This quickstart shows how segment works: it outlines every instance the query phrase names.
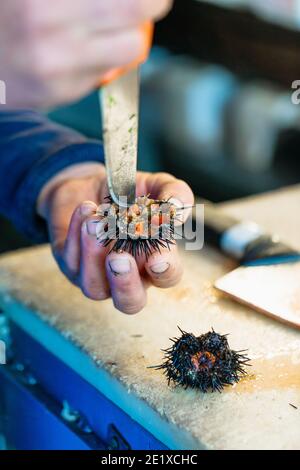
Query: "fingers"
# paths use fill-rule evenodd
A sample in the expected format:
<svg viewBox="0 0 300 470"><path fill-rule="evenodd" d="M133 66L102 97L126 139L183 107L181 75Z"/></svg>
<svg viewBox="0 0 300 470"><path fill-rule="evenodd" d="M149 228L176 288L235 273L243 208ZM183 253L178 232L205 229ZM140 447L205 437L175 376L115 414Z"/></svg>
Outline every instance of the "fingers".
<svg viewBox="0 0 300 470"><path fill-rule="evenodd" d="M49 225L49 230L51 243L53 254L61 270L68 278L71 282L77 285L80 266L80 255L81 251L80 244L80 239L81 225L85 219L95 213L97 206L91 201L85 201L76 208L71 217L71 221L68 227L68 215L65 210L54 210L54 214Z"/></svg>
<svg viewBox="0 0 300 470"><path fill-rule="evenodd" d="M23 0L27 3L26 14L31 26L36 31L56 30L59 28L66 28L67 25L78 25L85 26L88 32L91 26L97 26L99 30L110 30L139 24L146 20L157 20L164 16L170 9L172 5L172 0L84 0L53 0L47 3L43 9L40 5L40 0Z"/></svg>
<svg viewBox="0 0 300 470"><path fill-rule="evenodd" d="M172 246L169 250L165 249L158 253L152 254L149 258L145 263L145 268L153 284L158 287L163 288L168 288L173 286L177 284L180 280L182 276L183 270L178 253L176 246Z"/></svg>
<svg viewBox="0 0 300 470"><path fill-rule="evenodd" d="M154 174L149 173L144 177L144 181L140 182L145 192L144 194L150 193L152 198L164 200L169 200L177 207L181 208L186 206L186 209L178 212L180 222L183 223L188 217L191 211L191 207L194 203L194 196L192 191L188 184L182 180L180 180L169 174L161 172Z"/></svg>
<svg viewBox="0 0 300 470"><path fill-rule="evenodd" d="M169 200L178 207L191 207L194 203L194 197L191 189L184 181L176 179L175 177L167 173L158 173L154 174L146 173L139 173L137 181L138 195L150 193L152 198L164 200ZM178 283L181 278L183 271L176 245L170 247L170 250L162 248L161 253L153 253L145 263L144 267L151 281L155 286L165 288L170 287ZM180 224L184 222L192 209L177 210L176 216Z"/></svg>
<svg viewBox="0 0 300 470"><path fill-rule="evenodd" d="M106 267L107 277L110 283L111 293L115 307L122 312L128 314L134 314L139 312L146 304L146 292L142 281L139 272L135 259L127 253L116 253L112 252L107 256L106 263Z"/></svg>
<svg viewBox="0 0 300 470"><path fill-rule="evenodd" d="M136 262L133 257L125 253L124 254L112 253L108 255L110 248L103 247L96 239L97 227L100 222L98 217L90 214L95 212L95 205L87 201L76 209L73 215L70 226L66 243L62 255L64 262L66 274L74 281L75 278L85 296L93 300L104 300L108 298L112 295L115 307L122 312L130 314L139 312L144 306L146 302L146 291L137 266Z"/></svg>
<svg viewBox="0 0 300 470"><path fill-rule="evenodd" d="M121 66L131 62L139 56L144 49L144 38L141 30L139 26L117 31L95 34L87 38L84 37L75 30L70 30L58 32L55 36L41 38L39 44L35 45L31 52L32 69L34 73L42 79L57 78L71 79L67 74L75 73L75 78L89 76L94 78L93 74L100 79L100 75L106 70L116 66ZM76 51L81 50L80 56Z"/></svg>
<svg viewBox="0 0 300 470"><path fill-rule="evenodd" d="M176 220L175 225L180 225L184 223L187 219L192 211L192 207L194 203L194 196L191 189L187 183L181 180L177 180L164 183L162 183L158 197L160 199L167 200L178 208L176 212Z"/></svg>
<svg viewBox="0 0 300 470"><path fill-rule="evenodd" d="M115 306L122 312L130 314L139 312L144 306L146 302L146 291L135 260L131 255L114 253L108 254L111 247L105 248L97 241L96 235L100 221L96 213L97 205L90 201L86 201L76 208L72 216L68 231L64 228L64 233L53 243L55 256L62 271L70 281L80 287L85 296L93 300L105 300L112 294Z"/></svg>
<svg viewBox="0 0 300 470"><path fill-rule="evenodd" d="M110 68L127 64L139 57L144 50L145 39L141 29L141 24L147 19L155 19L162 16L170 6L170 0L82 0L78 2L67 0L54 0L44 8L40 7L39 0L26 0L29 4L27 13L31 34L26 40L25 44L29 53L31 69L35 76L46 79L59 76L66 77L66 72L80 71L83 76L87 68L93 68L99 75ZM55 8L57 1L59 5Z"/></svg>
<svg viewBox="0 0 300 470"><path fill-rule="evenodd" d="M79 274L80 264L81 242L80 240L81 236L81 228L83 221L96 212L97 207L96 204L90 201L87 201L79 205L74 212L72 216L69 228L68 233L64 246L62 254L63 259L66 267L69 274L72 278L76 278Z"/></svg>
<svg viewBox="0 0 300 470"><path fill-rule="evenodd" d="M3 32L3 48L12 51L8 58L4 57L5 70L8 77L14 77L10 101L18 106L52 107L76 100L85 95L98 85L101 78L110 68L120 67L137 59L144 50L144 38L141 34L140 27L147 20L155 21L167 13L172 4L172 0L75 0L54 0L43 2L39 0L17 0L2 2L0 20ZM16 28L16 14L18 14L18 25Z"/></svg>
<svg viewBox="0 0 300 470"><path fill-rule="evenodd" d="M36 82L42 81L44 89L50 104L53 97L64 102L73 100L77 96L86 94L92 89L99 86L101 79L109 70L127 65L140 57L145 48L143 35L140 27L91 36L86 40L77 35L76 31L64 31L50 38L41 38L38 45L32 48L30 56L31 70ZM80 55L76 52L80 50Z"/></svg>
<svg viewBox="0 0 300 470"><path fill-rule="evenodd" d="M80 286L84 294L89 298L93 300L106 300L110 295L110 290L108 281L106 276L105 263L105 259L108 250L99 243L96 238L96 222L98 221L96 217L90 218L84 221L81 228L81 251L80 274Z"/></svg>
<svg viewBox="0 0 300 470"><path fill-rule="evenodd" d="M126 65L139 57L144 52L144 36L139 26L135 27L131 27L124 30L108 32L104 35L96 35L89 40L86 44L84 58L78 59L77 68L82 71L84 67L97 68L99 73L102 70L109 70L114 67Z"/></svg>
<svg viewBox="0 0 300 470"><path fill-rule="evenodd" d="M111 29L122 28L126 26L138 25L147 20L151 20L155 21L161 18L167 14L171 7L173 2L172 0L116 0L104 1L90 0L91 5L90 14L91 19L100 18L104 21L102 23L104 29Z"/></svg>

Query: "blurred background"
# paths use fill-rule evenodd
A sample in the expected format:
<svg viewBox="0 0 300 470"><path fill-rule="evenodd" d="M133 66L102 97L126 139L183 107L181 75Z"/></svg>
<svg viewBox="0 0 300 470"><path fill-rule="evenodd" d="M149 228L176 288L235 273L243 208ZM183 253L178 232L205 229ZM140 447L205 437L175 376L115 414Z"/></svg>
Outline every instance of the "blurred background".
<svg viewBox="0 0 300 470"><path fill-rule="evenodd" d="M216 202L248 196L299 182L300 178L300 160L297 155L300 144L300 105L292 104L292 83L300 77L300 0L175 0L175 6L171 14L156 26L155 44L149 61L143 66L140 135L139 169L150 171L168 171L189 182L196 194ZM101 138L101 119L96 91L78 103L49 112L50 117L56 121L74 128L93 138ZM1 231L0 252L29 245L30 241L26 240L2 218L0 222Z"/></svg>

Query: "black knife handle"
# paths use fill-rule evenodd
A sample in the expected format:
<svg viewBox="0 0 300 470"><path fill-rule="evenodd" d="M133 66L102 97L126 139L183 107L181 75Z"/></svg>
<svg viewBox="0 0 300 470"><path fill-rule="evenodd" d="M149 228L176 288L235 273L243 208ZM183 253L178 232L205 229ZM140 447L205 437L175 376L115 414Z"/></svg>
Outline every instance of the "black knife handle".
<svg viewBox="0 0 300 470"><path fill-rule="evenodd" d="M205 205L204 216L204 233L205 239L209 244L218 248L222 250L222 237L228 230L237 225L239 221L232 217L225 214L217 208L214 204L207 201L201 201Z"/></svg>
<svg viewBox="0 0 300 470"><path fill-rule="evenodd" d="M208 201L201 201L205 204L204 223L204 237L206 242L217 248L230 257L237 260L242 264L247 264L255 262L282 262L291 258L299 257L299 252L282 243L277 237L269 235L256 224L252 222L240 221L222 212L213 204Z"/></svg>

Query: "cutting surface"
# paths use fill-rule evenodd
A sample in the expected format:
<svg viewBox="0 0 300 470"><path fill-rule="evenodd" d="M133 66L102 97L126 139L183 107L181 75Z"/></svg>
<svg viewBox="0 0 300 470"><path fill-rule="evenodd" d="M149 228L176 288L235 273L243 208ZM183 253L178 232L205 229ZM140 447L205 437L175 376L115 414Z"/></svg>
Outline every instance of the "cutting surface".
<svg viewBox="0 0 300 470"><path fill-rule="evenodd" d="M41 324L44 331L55 332L66 343L75 345L77 350L88 356L95 366L94 374L105 372L113 380L106 391L106 395L122 407L120 400L114 393L114 387L119 384L121 393L129 396L125 410L160 439L159 430L165 426L166 432L177 429L175 441L165 439L165 444L180 448L181 435L184 448L190 440L192 447L216 449L300 449L300 332L292 329L223 297L212 288L213 282L232 268L232 264L225 258L208 248L199 252L182 252L185 268L184 278L180 286L167 290L150 288L148 306L137 316L126 316L116 311L109 301L98 303L85 299L80 292L63 278L52 259L49 248L45 246L2 256L0 263L0 289L2 293L2 303L8 308L16 302L26 308L26 316L19 315L19 322L28 324L32 319L33 331ZM161 348L169 347L169 338L178 335L177 324L186 331L198 334L208 331L212 327L221 334L229 334L230 345L235 349L248 349L252 364L249 377L222 393L208 394L168 386L161 372L146 367L162 362ZM300 250L300 186L278 192L224 205L223 210L236 216L256 221L271 231L276 232ZM148 411L152 409L155 423L143 418L143 405ZM140 406L137 410L135 399L139 400Z"/></svg>

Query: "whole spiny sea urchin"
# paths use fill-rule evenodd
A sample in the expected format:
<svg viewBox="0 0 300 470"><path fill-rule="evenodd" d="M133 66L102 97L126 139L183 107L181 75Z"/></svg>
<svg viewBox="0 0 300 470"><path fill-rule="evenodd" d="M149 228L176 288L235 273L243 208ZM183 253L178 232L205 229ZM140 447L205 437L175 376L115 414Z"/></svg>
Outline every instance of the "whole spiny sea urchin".
<svg viewBox="0 0 300 470"><path fill-rule="evenodd" d="M152 199L148 196L137 197L134 204L128 207L121 207L114 203L111 198L107 198L107 203L99 207L97 214L99 216L101 223L97 225L97 239L105 247L111 245L111 251L126 251L134 256L145 255L147 259L153 252L162 250L160 248L170 248L170 245L174 244L174 233L175 221L179 220L180 212L185 208L179 208L173 204L168 200L158 200Z"/></svg>
<svg viewBox="0 0 300 470"><path fill-rule="evenodd" d="M173 345L164 351L165 355L165 360L163 364L155 367L157 369L162 369L168 379L168 383L173 382L180 385L199 389L205 393L209 391L217 391L221 392L225 386L232 385L240 380L241 377L246 375L245 366L250 366L248 357L244 355L244 351L234 351L230 349L226 335L220 335L213 330L197 337L191 333L186 333L179 328L182 335L178 338L171 339Z"/></svg>

